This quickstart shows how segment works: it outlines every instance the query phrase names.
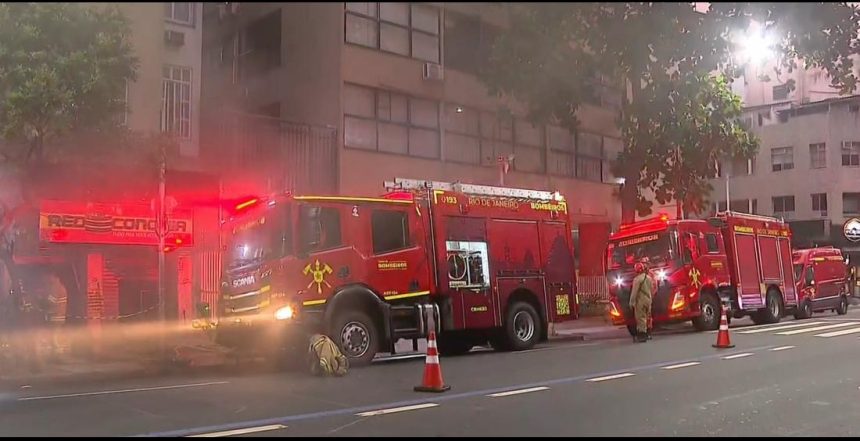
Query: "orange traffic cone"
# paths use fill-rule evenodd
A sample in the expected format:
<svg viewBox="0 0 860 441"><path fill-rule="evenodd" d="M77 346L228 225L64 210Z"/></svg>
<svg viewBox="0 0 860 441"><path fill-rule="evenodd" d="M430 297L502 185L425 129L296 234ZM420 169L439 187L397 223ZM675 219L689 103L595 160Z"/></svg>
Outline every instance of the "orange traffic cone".
<svg viewBox="0 0 860 441"><path fill-rule="evenodd" d="M431 331L428 337L427 344L427 351L425 363L425 367L422 384L413 388L418 392L434 392L439 393L447 391L452 387L445 385L443 381L436 342L435 332Z"/></svg>
<svg viewBox="0 0 860 441"><path fill-rule="evenodd" d="M715 348L732 348L735 346L730 342L730 338L728 328L728 323L725 311L725 309L721 307L721 314L720 325L716 344L712 345Z"/></svg>

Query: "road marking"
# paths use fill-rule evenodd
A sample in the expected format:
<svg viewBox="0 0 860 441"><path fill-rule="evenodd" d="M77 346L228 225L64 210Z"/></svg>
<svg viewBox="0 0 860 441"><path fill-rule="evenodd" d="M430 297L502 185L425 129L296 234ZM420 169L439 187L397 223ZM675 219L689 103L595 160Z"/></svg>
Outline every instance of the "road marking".
<svg viewBox="0 0 860 441"><path fill-rule="evenodd" d="M742 358L754 355L753 353L739 353L741 354L736 354L724 357L722 358L725 360L729 360L733 359Z"/></svg>
<svg viewBox="0 0 860 441"><path fill-rule="evenodd" d="M826 338L844 335L852 334L856 333L860 333L860 328L852 328L850 329L842 330L825 333L820 334L816 334L815 337L822 337Z"/></svg>
<svg viewBox="0 0 860 441"><path fill-rule="evenodd" d="M436 407L440 405L436 403L423 403L425 404L420 404L400 407L357 413L357 416L365 417L381 415L403 412L422 409Z"/></svg>
<svg viewBox="0 0 860 441"><path fill-rule="evenodd" d="M585 381L592 382L599 382L629 377L636 375L633 373L631 373L627 372L629 373L624 373L606 376L599 377L588 379Z"/></svg>
<svg viewBox="0 0 860 441"><path fill-rule="evenodd" d="M839 323L831 325L812 327L814 328L807 328L795 330L776 333L775 335L792 335L810 332L821 331L836 328L848 326L854 326L857 324L853 322L849 322L847 323Z"/></svg>
<svg viewBox="0 0 860 441"><path fill-rule="evenodd" d="M770 351L779 351L791 349L796 347L794 346L788 345L790 346L782 346L770 349Z"/></svg>
<svg viewBox="0 0 860 441"><path fill-rule="evenodd" d="M446 394L429 398L423 398L344 408L338 408L298 414L291 414L263 419L242 421L156 432L151 432L135 435L139 437L179 437L208 432L229 430L247 427L274 424L288 424L301 421L315 420L323 418L354 415L358 412L370 411L384 407L405 406L426 403L431 401L446 402L487 395L517 388L525 388L543 386L551 386L566 384L578 384L596 376L619 371L614 370L550 379L544 379L538 382L516 384L457 393ZM660 368L668 363L680 363L686 360L675 360L648 364L630 366L625 369L632 372L642 372ZM696 358L700 360L710 360L719 358L725 354L711 351ZM763 351L775 347L775 345L764 345L748 348L747 351Z"/></svg>
<svg viewBox="0 0 860 441"><path fill-rule="evenodd" d="M190 437L223 437L246 434L256 433L268 431L286 429L287 426L279 424L270 425L225 431L208 433L187 436Z"/></svg>
<svg viewBox="0 0 860 441"><path fill-rule="evenodd" d="M227 384L230 382L224 381L217 382L213 382L190 384L167 386L117 390L104 391L81 393L47 396L43 396L19 398L18 401L28 401L66 398L92 396L114 394L151 391L198 387L217 385Z"/></svg>
<svg viewBox="0 0 860 441"><path fill-rule="evenodd" d="M750 334L781 330L801 327L808 326L812 326L822 324L826 322L817 321L819 322L812 322L789 324L785 324L778 326L772 326L754 329L753 330L737 331L737 333L742 334Z"/></svg>
<svg viewBox="0 0 860 441"><path fill-rule="evenodd" d="M503 397L522 394L540 391L547 390L549 389L549 387L542 386L536 387L509 391L491 394L486 396L493 397Z"/></svg>
<svg viewBox="0 0 860 441"><path fill-rule="evenodd" d="M688 363L684 363L667 366L662 367L662 369L666 370L670 370L688 367L695 366L701 364L700 362L686 362Z"/></svg>

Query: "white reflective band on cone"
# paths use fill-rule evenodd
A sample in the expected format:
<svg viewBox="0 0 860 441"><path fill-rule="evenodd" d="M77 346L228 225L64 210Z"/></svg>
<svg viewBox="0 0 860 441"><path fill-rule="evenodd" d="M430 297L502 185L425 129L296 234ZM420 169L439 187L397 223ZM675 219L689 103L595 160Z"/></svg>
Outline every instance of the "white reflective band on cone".
<svg viewBox="0 0 860 441"><path fill-rule="evenodd" d="M435 339L429 339L427 343L427 348L437 348L437 344Z"/></svg>
<svg viewBox="0 0 860 441"><path fill-rule="evenodd" d="M426 360L426 364L439 364L439 359L438 355L427 355Z"/></svg>

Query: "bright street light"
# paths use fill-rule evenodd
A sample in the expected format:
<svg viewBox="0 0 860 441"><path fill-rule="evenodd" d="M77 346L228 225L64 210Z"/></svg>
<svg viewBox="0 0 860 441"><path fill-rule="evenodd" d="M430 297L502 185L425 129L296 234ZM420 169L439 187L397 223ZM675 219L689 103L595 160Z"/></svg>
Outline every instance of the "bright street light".
<svg viewBox="0 0 860 441"><path fill-rule="evenodd" d="M772 34L760 29L752 29L747 33L740 35L737 40L737 52L738 60L743 64L749 63L758 64L762 63L773 57L774 53L774 46L776 42Z"/></svg>

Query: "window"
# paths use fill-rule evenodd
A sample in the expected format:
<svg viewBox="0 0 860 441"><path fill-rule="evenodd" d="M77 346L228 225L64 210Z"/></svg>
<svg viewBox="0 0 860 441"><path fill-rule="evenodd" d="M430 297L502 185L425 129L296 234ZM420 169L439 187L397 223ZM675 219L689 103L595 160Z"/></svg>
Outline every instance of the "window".
<svg viewBox="0 0 860 441"><path fill-rule="evenodd" d="M513 118L508 114L501 112L481 112L480 120L481 142L481 155L485 165L497 166L499 157L507 156L513 154L513 144L514 122Z"/></svg>
<svg viewBox="0 0 860 441"><path fill-rule="evenodd" d="M750 203L748 199L741 199L739 200L732 200L730 203L730 210L734 212L746 213L750 213Z"/></svg>
<svg viewBox="0 0 860 441"><path fill-rule="evenodd" d="M715 205L716 207L716 211L719 212L723 212L727 211L727 205L726 201L718 201Z"/></svg>
<svg viewBox="0 0 860 441"><path fill-rule="evenodd" d="M810 161L810 166L812 169L825 168L826 166L826 147L825 143L817 143L809 145Z"/></svg>
<svg viewBox="0 0 860 441"><path fill-rule="evenodd" d="M716 234L711 233L707 233L705 236L707 248L707 253L718 253L719 251L718 239Z"/></svg>
<svg viewBox="0 0 860 441"><path fill-rule="evenodd" d="M161 122L160 127L162 132L166 132L183 139L191 139L191 69L186 67L166 66L163 69Z"/></svg>
<svg viewBox="0 0 860 441"><path fill-rule="evenodd" d="M480 112L475 109L448 103L445 107L444 117L445 137L445 155L447 160L472 164L481 164Z"/></svg>
<svg viewBox="0 0 860 441"><path fill-rule="evenodd" d="M582 179L600 182L602 179L602 162L603 158L602 151L603 138L599 135L581 131L577 133L577 153L576 157L577 177Z"/></svg>
<svg viewBox="0 0 860 441"><path fill-rule="evenodd" d="M438 102L405 96L400 94L348 84L344 86L344 143L346 147L407 155L426 158L440 158Z"/></svg>
<svg viewBox="0 0 860 441"><path fill-rule="evenodd" d="M194 10L195 3L184 3L174 2L172 3L164 3L165 11L164 15L166 20L177 23L194 26L194 16L195 8Z"/></svg>
<svg viewBox="0 0 860 441"><path fill-rule="evenodd" d="M446 241L446 246L448 267L449 287L455 289L481 289L489 286L489 271L487 246L485 242Z"/></svg>
<svg viewBox="0 0 860 441"><path fill-rule="evenodd" d="M747 175L751 175L753 172L753 160L745 158L731 158L731 176L735 177Z"/></svg>
<svg viewBox="0 0 860 441"><path fill-rule="evenodd" d="M410 242L407 213L398 211L374 210L371 215L373 250L375 254L381 254L406 248L411 245Z"/></svg>
<svg viewBox="0 0 860 441"><path fill-rule="evenodd" d="M793 155L793 147L783 147L779 148L771 148L772 164L772 171L776 172L784 170L789 170L794 168Z"/></svg>
<svg viewBox="0 0 860 441"><path fill-rule="evenodd" d="M514 152L516 156L513 164L515 169L519 171L540 173L544 172L545 167L544 154L544 133L543 126L536 126L529 122L521 120L516 120L514 129L515 139L515 143Z"/></svg>
<svg viewBox="0 0 860 441"><path fill-rule="evenodd" d="M793 213L795 210L795 200L794 196L779 196L772 198L774 216L780 217L790 217L790 213Z"/></svg>
<svg viewBox="0 0 860 441"><path fill-rule="evenodd" d="M345 29L345 38L346 42L436 63L440 63L440 50L439 29L440 14L438 8L422 4L400 3L351 2L346 4Z"/></svg>
<svg viewBox="0 0 860 441"><path fill-rule="evenodd" d="M482 21L478 18L460 14L445 10L445 27L443 48L444 52L445 67L473 74L478 74L480 70L486 66L490 56L492 45L500 33L499 29Z"/></svg>
<svg viewBox="0 0 860 441"><path fill-rule="evenodd" d="M853 192L855 193L843 193L843 214L853 216L860 215L860 193Z"/></svg>
<svg viewBox="0 0 860 441"><path fill-rule="evenodd" d="M547 129L547 142L549 149L549 159L548 164L550 173L563 176L576 177L576 167L575 156L576 152L575 135L566 128L550 125Z"/></svg>
<svg viewBox="0 0 860 441"><path fill-rule="evenodd" d="M603 136L603 162L602 166L603 182L608 183L613 182L614 178L611 171L611 163L615 161L620 153L623 151L623 139L618 138Z"/></svg>
<svg viewBox="0 0 860 441"><path fill-rule="evenodd" d="M844 141L842 145L842 165L850 167L856 167L860 166L860 142Z"/></svg>
<svg viewBox="0 0 860 441"><path fill-rule="evenodd" d="M342 245L341 230L340 213L336 208L305 205L301 207L300 213L301 217L299 222L300 230L301 250L304 252L310 252L329 249Z"/></svg>
<svg viewBox="0 0 860 441"><path fill-rule="evenodd" d="M239 34L238 74L241 79L255 76L272 69L281 66L282 17L281 10L279 9L248 24Z"/></svg>
<svg viewBox="0 0 860 441"><path fill-rule="evenodd" d="M786 84L781 85L773 86L772 91L772 97L774 101L780 100L784 100L788 98L789 94L789 86Z"/></svg>
<svg viewBox="0 0 860 441"><path fill-rule="evenodd" d="M820 193L811 195L812 201L812 211L816 212L822 216L827 216L827 209L828 211L827 202L827 193Z"/></svg>

